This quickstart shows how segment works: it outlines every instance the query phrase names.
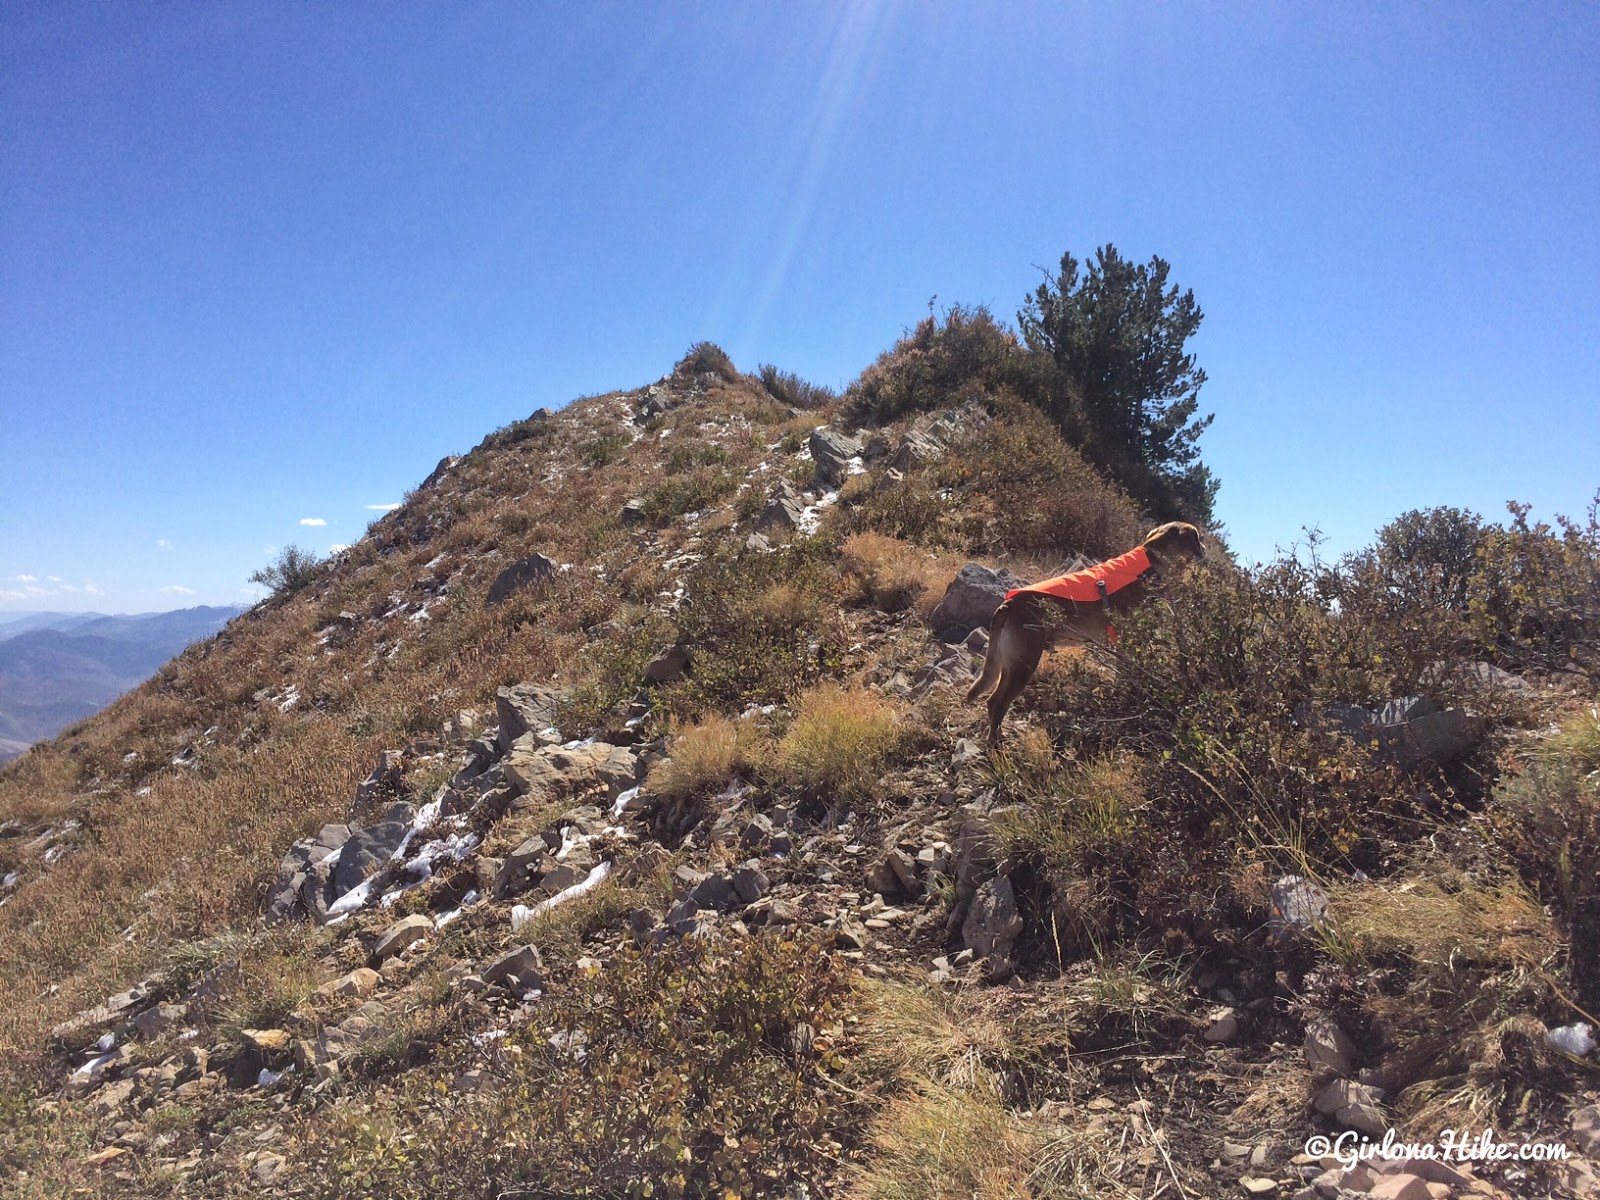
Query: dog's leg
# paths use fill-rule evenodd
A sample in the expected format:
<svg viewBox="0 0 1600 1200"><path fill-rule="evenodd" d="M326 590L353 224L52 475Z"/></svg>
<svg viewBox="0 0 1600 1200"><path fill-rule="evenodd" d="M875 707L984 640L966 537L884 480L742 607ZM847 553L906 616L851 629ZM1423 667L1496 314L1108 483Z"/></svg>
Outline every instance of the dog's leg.
<svg viewBox="0 0 1600 1200"><path fill-rule="evenodd" d="M1009 708L1030 682L1042 658L1048 638L1037 613L1023 613L1008 623L1000 647L991 642L990 658L999 662L999 683L988 702L988 712L990 720L990 747L998 747L1001 741L1003 720Z"/></svg>
<svg viewBox="0 0 1600 1200"><path fill-rule="evenodd" d="M966 702L970 704L993 689L1000 674L1003 656L998 648L1002 634L1010 614L1010 603L1002 603L991 620L984 664L980 675L966 695Z"/></svg>

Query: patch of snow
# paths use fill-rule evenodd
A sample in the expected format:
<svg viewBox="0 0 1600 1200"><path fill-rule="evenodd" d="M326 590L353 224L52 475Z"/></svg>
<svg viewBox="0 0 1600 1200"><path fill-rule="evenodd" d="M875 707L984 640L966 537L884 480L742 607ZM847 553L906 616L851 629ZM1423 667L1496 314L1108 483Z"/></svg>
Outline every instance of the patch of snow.
<svg viewBox="0 0 1600 1200"><path fill-rule="evenodd" d="M98 1051L103 1054L112 1050L116 1044L116 1039L114 1033L108 1032L100 1037L97 1041L96 1046Z"/></svg>
<svg viewBox="0 0 1600 1200"><path fill-rule="evenodd" d="M638 797L641 787L636 786L621 793L611 808L610 815L614 818L620 818L627 809L628 804Z"/></svg>
<svg viewBox="0 0 1600 1200"><path fill-rule="evenodd" d="M471 889L463 896L459 906L439 915L435 920L435 928L441 928L459 918L465 909L474 905L480 900L480 893L475 889Z"/></svg>
<svg viewBox="0 0 1600 1200"><path fill-rule="evenodd" d="M514 906L511 913L511 926L514 933L542 914L592 891L610 875L612 867L611 861L605 861L593 868L585 879L530 907L519 905Z"/></svg>
<svg viewBox="0 0 1600 1200"><path fill-rule="evenodd" d="M99 1077L108 1062L115 1056L114 1052L101 1054L82 1065L69 1075L69 1084L84 1084L92 1082Z"/></svg>
<svg viewBox="0 0 1600 1200"><path fill-rule="evenodd" d="M1579 1058L1585 1057L1594 1051L1596 1044L1593 1034L1593 1027L1586 1023L1574 1024L1547 1030L1547 1042L1554 1048Z"/></svg>
<svg viewBox="0 0 1600 1200"><path fill-rule="evenodd" d="M262 1067L258 1074L257 1087L268 1088L275 1086L283 1076L293 1070L292 1066L287 1066L280 1072L274 1072Z"/></svg>
<svg viewBox="0 0 1600 1200"><path fill-rule="evenodd" d="M327 910L330 918L345 916L358 911L369 903L374 886L375 877L364 881L338 898Z"/></svg>
<svg viewBox="0 0 1600 1200"><path fill-rule="evenodd" d="M495 1029L472 1035L470 1039L479 1050L486 1050L503 1041L507 1036L507 1029Z"/></svg>

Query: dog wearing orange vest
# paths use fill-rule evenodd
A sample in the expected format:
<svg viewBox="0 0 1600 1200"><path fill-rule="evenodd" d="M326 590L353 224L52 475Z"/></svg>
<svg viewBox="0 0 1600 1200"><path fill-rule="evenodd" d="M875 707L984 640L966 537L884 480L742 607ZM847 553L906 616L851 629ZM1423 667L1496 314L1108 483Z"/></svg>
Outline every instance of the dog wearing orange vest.
<svg viewBox="0 0 1600 1200"><path fill-rule="evenodd" d="M1113 615L1128 612L1149 594L1157 577L1206 555L1198 528L1185 522L1171 522L1154 529L1137 548L1100 564L1011 591L992 617L984 669L966 697L969 703L992 691L988 703L991 748L999 745L1005 714L1033 676L1048 645L1066 643L1116 644Z"/></svg>

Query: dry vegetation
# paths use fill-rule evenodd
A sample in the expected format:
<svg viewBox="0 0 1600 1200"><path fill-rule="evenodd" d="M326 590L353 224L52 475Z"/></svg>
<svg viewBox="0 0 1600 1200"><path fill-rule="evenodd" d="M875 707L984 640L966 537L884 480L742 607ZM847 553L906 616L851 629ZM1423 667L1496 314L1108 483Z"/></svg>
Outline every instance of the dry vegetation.
<svg viewBox="0 0 1600 1200"><path fill-rule="evenodd" d="M968 557L1038 572L1132 545L1146 518L1023 400L1007 336L984 311L921 325L841 398L771 368L746 379L715 346L697 345L662 385L675 403L639 421L644 392L596 396L494 433L344 553L184 654L133 694L0 772L0 875L18 874L0 904L0 1171L28 1171L24 1194L164 1194L181 1183L134 1155L120 1177L86 1164L115 1134L88 1103L56 1103L63 1065L51 1027L143 976L180 990L209 979L201 1036L241 1044L251 1029L350 1013L356 1002L317 995L330 970L363 966L359 942L303 926L261 934L263 892L287 846L328 822L369 821L390 798L427 798L461 761L446 728L492 722L497 687L529 681L566 688L562 728L618 734L637 706L669 759L648 780L656 801L709 822L721 797L749 812L789 812L845 849L806 885L872 895L860 876L912 813L955 837L963 803L983 799L1024 920L1012 987L930 985L926 968L960 940L943 924L957 889L948 863L933 871L917 921L876 934L891 956L839 955L838 924L775 926L759 936L688 939L579 966L640 909L665 910L689 851L627 848L618 877L528 927L551 979L540 1016L486 1049L448 972L417 973L401 1023L362 1053L338 1087L284 1110L244 1086L199 1106L167 1103L144 1112L145 1126L198 1156L232 1130L276 1127L304 1195L480 1195L511 1186L607 1196L652 1179L658 1195L763 1195L805 1180L815 1193L886 1197L1208 1194L1219 1121L1239 1133L1306 1125L1304 1082L1283 1059L1311 1014L1335 1014L1386 1078L1395 1119L1420 1132L1470 1120L1534 1134L1560 1127L1594 1071L1544 1048L1542 1030L1600 1012L1600 722L1593 709L1600 628L1600 534L1593 519L1556 528L1410 513L1372 553L1329 565L1310 553L1250 570L1215 563L1128 623L1114 664L1061 655L1024 699L1006 752L958 769L950 753L982 723L944 688L887 690L926 660L931 609ZM876 462L847 482L813 536L774 535L770 554L742 548L776 481L812 471L801 449L817 424L852 420L895 437L933 411L958 414L941 458L901 473ZM1493 732L1449 769L1400 770L1313 713L1421 692L1486 714ZM1268 945L1263 927L1271 883L1288 872L1318 880L1330 893L1330 922L1289 952ZM1247 1029L1222 1070L1199 1040L1225 978ZM504 921L463 919L442 938L448 954L479 962L506 947ZM488 587L505 565L537 551L561 567L548 582L487 606ZM384 749L408 747L406 782L360 811L351 800ZM1506 695L1437 665L1481 660L1532 673L1539 687ZM693 647L693 671L638 696L643 664L675 641ZM557 815L555 809L511 816L484 849L501 856ZM251 1191L248 1174L219 1172L180 1184L204 1195ZM458 897L481 882L466 868L435 880L436 896ZM456 1090L467 1071L484 1072L481 1091Z"/></svg>

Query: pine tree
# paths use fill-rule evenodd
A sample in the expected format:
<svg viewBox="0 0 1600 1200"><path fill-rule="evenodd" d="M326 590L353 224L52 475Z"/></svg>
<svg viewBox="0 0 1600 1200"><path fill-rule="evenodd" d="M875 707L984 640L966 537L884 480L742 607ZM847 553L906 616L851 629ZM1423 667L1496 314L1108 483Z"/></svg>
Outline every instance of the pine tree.
<svg viewBox="0 0 1600 1200"><path fill-rule="evenodd" d="M1158 256L1141 266L1126 260L1108 243L1080 277L1080 264L1070 252L1062 256L1059 276L1040 285L1017 316L1027 348L1048 357L1055 367L1049 404L1065 435L1160 516L1185 516L1210 521L1217 483L1199 458L1198 439L1214 418L1209 414L1197 418L1198 394L1207 377L1184 347L1204 317L1191 292L1168 284L1169 264Z"/></svg>

